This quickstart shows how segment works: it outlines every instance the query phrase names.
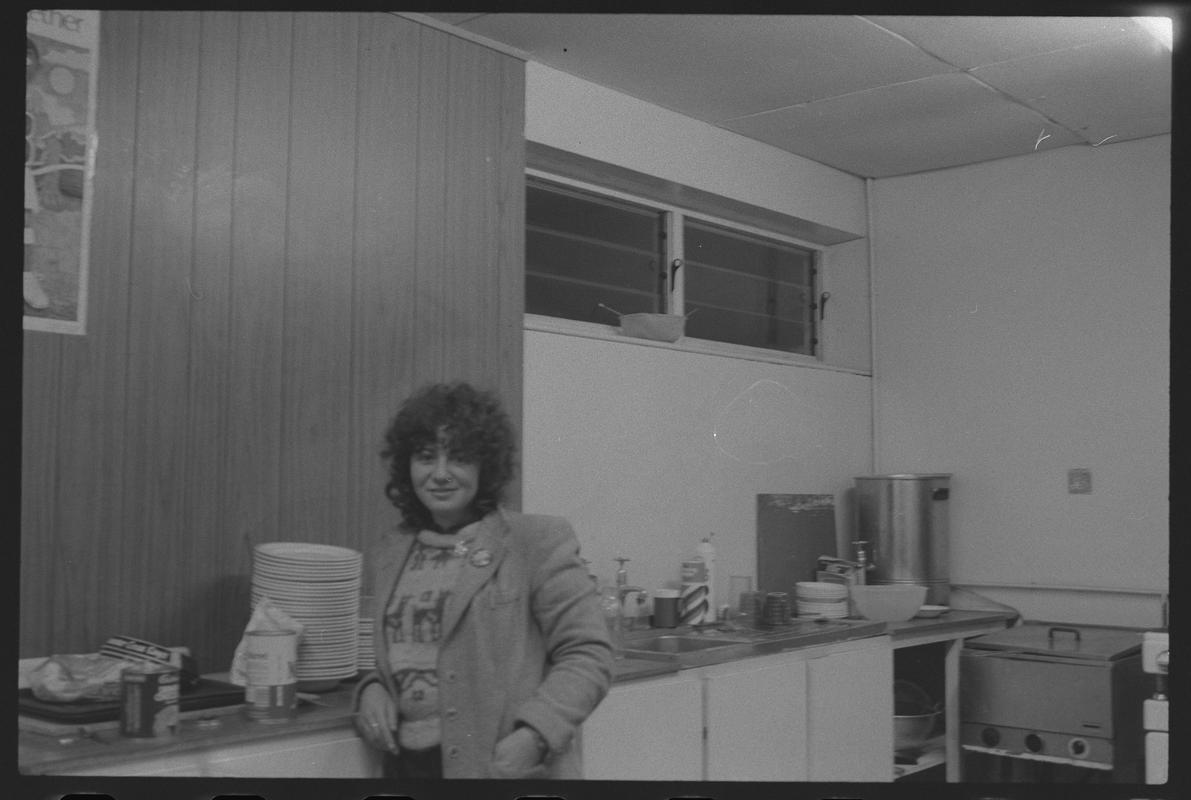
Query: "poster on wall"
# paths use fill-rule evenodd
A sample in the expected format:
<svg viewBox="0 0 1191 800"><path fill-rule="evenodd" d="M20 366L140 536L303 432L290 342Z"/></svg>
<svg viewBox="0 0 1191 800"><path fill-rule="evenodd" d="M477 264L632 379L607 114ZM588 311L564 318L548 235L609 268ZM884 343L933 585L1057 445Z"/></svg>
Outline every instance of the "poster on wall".
<svg viewBox="0 0 1191 800"><path fill-rule="evenodd" d="M89 235L95 141L94 127L99 10L28 10L27 15L25 154L25 210L23 275L24 329L72 334L85 334Z"/></svg>

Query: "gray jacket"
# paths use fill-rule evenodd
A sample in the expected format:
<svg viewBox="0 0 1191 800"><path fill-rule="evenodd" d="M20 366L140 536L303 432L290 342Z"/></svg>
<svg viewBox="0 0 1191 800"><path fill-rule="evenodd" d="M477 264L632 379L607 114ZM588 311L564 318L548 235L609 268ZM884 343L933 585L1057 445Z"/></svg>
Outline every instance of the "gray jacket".
<svg viewBox="0 0 1191 800"><path fill-rule="evenodd" d="M577 736L580 726L610 689L613 654L596 592L579 555L579 543L569 523L563 518L499 510L483 518L444 614L438 664L444 778L581 778ZM383 636L384 610L413 542L413 531L400 528L387 534L367 555L372 587L376 670L361 681L356 691L379 679L395 697ZM542 734L550 748L544 763L527 774L501 774L491 765L495 742L512 731L517 722L528 724Z"/></svg>

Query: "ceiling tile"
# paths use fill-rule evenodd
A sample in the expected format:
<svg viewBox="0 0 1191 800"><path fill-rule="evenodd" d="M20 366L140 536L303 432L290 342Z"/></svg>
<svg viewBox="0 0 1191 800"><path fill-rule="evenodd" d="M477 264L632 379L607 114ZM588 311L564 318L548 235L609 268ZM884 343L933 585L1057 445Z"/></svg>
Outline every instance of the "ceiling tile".
<svg viewBox="0 0 1191 800"><path fill-rule="evenodd" d="M882 177L979 162L1072 144L1097 144L1171 132L1171 55L1129 17L1027 17L671 14L430 13L479 37L506 44L536 61L591 82L857 175Z"/></svg>
<svg viewBox="0 0 1191 800"><path fill-rule="evenodd" d="M996 63L1038 54L1062 50L1118 37L1137 28L1128 17L1003 17L931 16L868 16L868 20L900 35L951 64L964 68Z"/></svg>
<svg viewBox="0 0 1191 800"><path fill-rule="evenodd" d="M1171 123L1171 59L1168 51L1142 31L1127 36L1091 44L1060 53L1049 53L975 69L972 74L1071 129L1090 143L1098 143L1108 137L1121 140L1169 132Z"/></svg>
<svg viewBox="0 0 1191 800"><path fill-rule="evenodd" d="M457 26L461 26L468 21L483 15L478 12L426 12L424 15L445 23Z"/></svg>
<svg viewBox="0 0 1191 800"><path fill-rule="evenodd" d="M518 47L546 65L707 122L723 120L951 70L917 48L855 16L648 14L486 14L462 25L468 31Z"/></svg>
<svg viewBox="0 0 1191 800"><path fill-rule="evenodd" d="M1079 143L1079 139L1066 130L1048 130L1044 136L1045 121L1032 111L1010 101L964 74L948 74L809 104L727 123L722 127L863 177L884 177L989 160Z"/></svg>

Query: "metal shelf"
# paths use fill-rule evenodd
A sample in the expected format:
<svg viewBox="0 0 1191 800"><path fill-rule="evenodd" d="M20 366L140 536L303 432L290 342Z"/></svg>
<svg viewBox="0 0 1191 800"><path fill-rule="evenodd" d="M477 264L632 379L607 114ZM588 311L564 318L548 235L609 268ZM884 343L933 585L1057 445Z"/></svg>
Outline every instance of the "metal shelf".
<svg viewBox="0 0 1191 800"><path fill-rule="evenodd" d="M922 752L915 764L894 764L894 781L919 772L944 764L946 760L946 747L945 736L941 735L927 741L923 748Z"/></svg>

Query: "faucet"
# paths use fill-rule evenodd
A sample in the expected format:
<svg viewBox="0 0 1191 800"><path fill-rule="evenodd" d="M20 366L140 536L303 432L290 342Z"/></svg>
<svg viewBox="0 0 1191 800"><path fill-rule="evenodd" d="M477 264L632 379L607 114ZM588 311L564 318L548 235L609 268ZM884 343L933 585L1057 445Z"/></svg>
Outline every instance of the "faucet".
<svg viewBox="0 0 1191 800"><path fill-rule="evenodd" d="M632 593L636 593L638 607L643 605L649 593L642 587L628 584L627 570L623 565L631 559L620 557L613 559L619 563L619 567L615 575L616 596L621 608L622 620L627 630L632 630L636 628L638 614L626 615L624 609L624 600Z"/></svg>
<svg viewBox="0 0 1191 800"><path fill-rule="evenodd" d="M867 540L857 540L852 542L853 545L856 550L856 582L860 585L864 585L868 582L866 576L868 571L875 569L875 564L869 558L867 549L869 544Z"/></svg>
<svg viewBox="0 0 1191 800"><path fill-rule="evenodd" d="M856 561L828 556L820 556L818 562L820 571L830 572L845 576L850 584L863 585L867 584L867 573L875 568L875 564L870 559L867 551L868 541L864 540L859 540L851 542L856 550Z"/></svg>

